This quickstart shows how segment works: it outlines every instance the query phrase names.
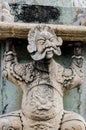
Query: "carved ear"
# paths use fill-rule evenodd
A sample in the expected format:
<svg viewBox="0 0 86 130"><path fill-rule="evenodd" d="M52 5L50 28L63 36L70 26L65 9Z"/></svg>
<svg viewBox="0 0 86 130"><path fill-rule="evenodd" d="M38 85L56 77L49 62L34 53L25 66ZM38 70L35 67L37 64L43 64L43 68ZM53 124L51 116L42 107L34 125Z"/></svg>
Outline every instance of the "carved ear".
<svg viewBox="0 0 86 130"><path fill-rule="evenodd" d="M58 47L56 53L59 57L61 55L61 51L60 47Z"/></svg>
<svg viewBox="0 0 86 130"><path fill-rule="evenodd" d="M27 45L27 49L29 53L31 53L36 52L36 48L35 44L33 45Z"/></svg>
<svg viewBox="0 0 86 130"><path fill-rule="evenodd" d="M58 42L58 46L59 44L61 46L63 42L62 38L61 37L57 37Z"/></svg>

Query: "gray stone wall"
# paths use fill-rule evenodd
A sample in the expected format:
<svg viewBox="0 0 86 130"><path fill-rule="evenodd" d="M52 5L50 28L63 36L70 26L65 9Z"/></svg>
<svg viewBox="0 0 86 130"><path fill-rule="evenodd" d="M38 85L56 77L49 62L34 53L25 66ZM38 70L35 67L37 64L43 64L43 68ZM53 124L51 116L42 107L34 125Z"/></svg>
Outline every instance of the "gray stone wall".
<svg viewBox="0 0 86 130"><path fill-rule="evenodd" d="M14 3L23 4L36 5L41 5L54 6L67 7L86 7L86 1L84 0L8 0L9 3Z"/></svg>

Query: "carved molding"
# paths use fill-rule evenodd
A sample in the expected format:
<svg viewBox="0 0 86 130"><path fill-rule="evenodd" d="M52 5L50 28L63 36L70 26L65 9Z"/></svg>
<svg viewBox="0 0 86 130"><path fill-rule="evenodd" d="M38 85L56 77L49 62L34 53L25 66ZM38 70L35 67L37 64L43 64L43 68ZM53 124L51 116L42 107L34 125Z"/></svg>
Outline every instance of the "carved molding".
<svg viewBox="0 0 86 130"><path fill-rule="evenodd" d="M16 38L27 39L28 32L33 28L39 24L34 24L33 22L33 24L27 23L8 23L0 22L0 39L12 38ZM78 26L64 25L60 25L46 24L46 25L51 27L55 32L57 36L61 36L63 40L70 41L86 41L86 27L84 26ZM44 25L42 24L40 24L40 25Z"/></svg>

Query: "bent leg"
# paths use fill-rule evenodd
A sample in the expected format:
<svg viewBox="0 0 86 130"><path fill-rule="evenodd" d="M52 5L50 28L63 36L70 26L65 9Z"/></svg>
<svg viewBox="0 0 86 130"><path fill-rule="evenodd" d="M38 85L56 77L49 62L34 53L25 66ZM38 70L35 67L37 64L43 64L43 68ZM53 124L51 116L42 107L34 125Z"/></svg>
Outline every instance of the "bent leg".
<svg viewBox="0 0 86 130"><path fill-rule="evenodd" d="M23 128L22 124L21 115L21 111L18 111L14 112L0 116L0 130L22 130L22 126Z"/></svg>
<svg viewBox="0 0 86 130"><path fill-rule="evenodd" d="M86 124L83 118L79 115L75 113L71 112L65 112L64 115L61 126L61 130L86 130Z"/></svg>

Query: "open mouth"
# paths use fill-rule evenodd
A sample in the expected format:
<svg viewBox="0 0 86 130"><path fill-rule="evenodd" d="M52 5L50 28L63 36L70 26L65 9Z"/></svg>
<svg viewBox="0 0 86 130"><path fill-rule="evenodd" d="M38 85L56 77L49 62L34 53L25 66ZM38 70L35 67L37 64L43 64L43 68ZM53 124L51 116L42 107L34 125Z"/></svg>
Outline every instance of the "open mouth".
<svg viewBox="0 0 86 130"><path fill-rule="evenodd" d="M46 52L50 52L54 51L54 48L50 47L52 48L48 48L47 47Z"/></svg>
<svg viewBox="0 0 86 130"><path fill-rule="evenodd" d="M53 50L49 50L45 52L48 54L54 53L54 51Z"/></svg>

